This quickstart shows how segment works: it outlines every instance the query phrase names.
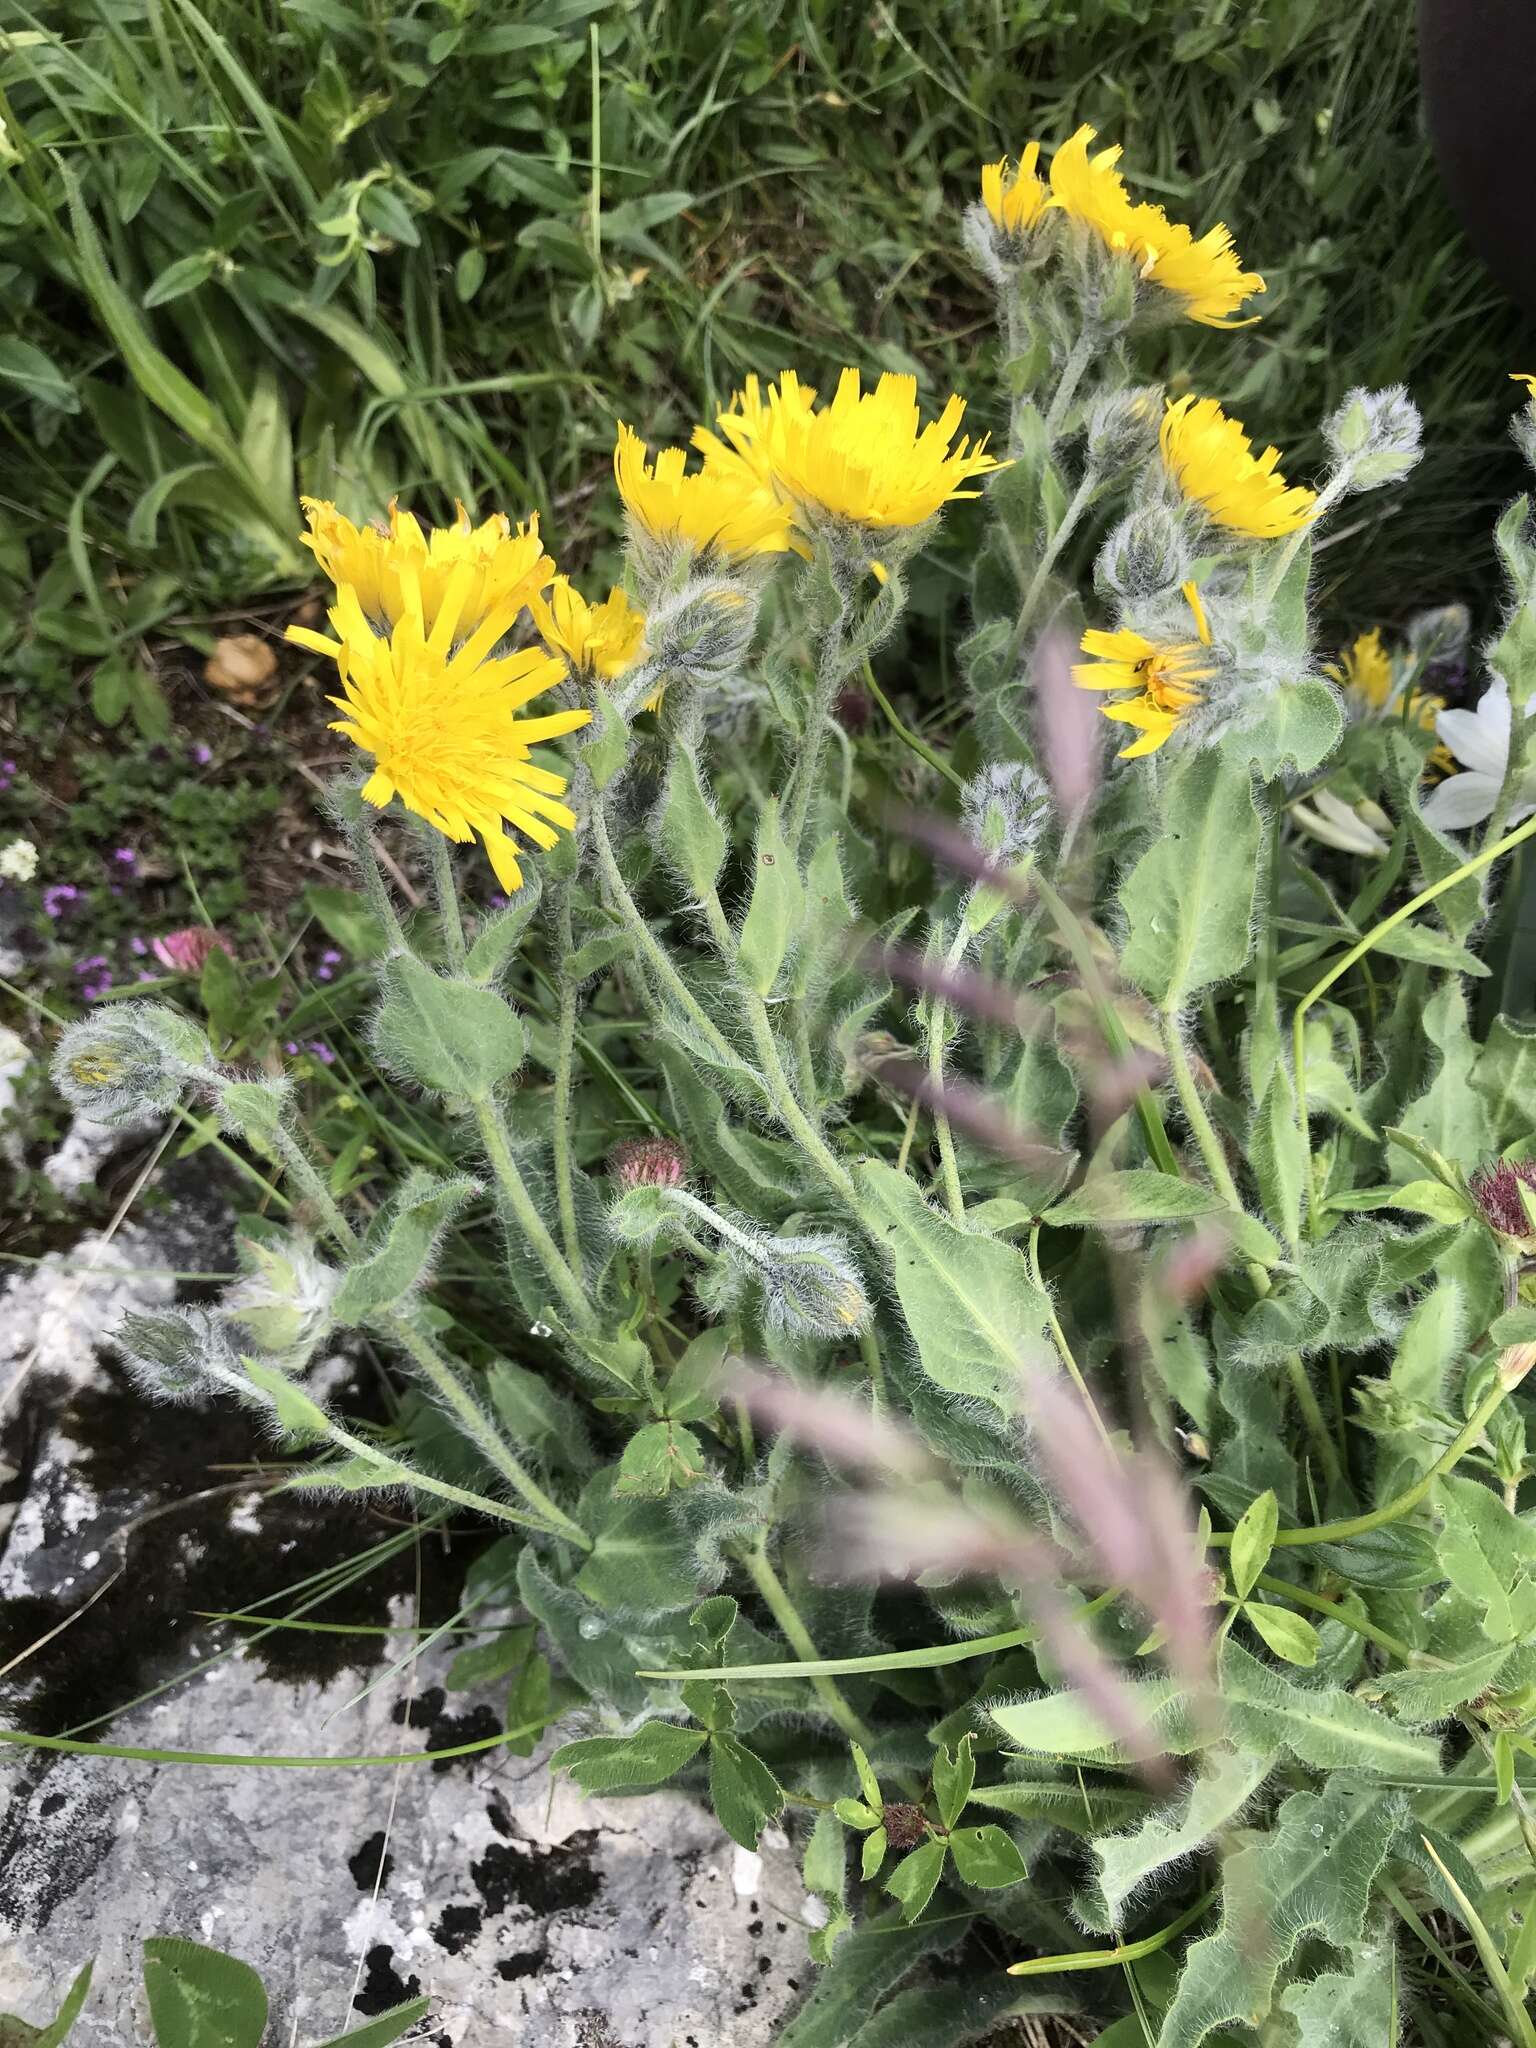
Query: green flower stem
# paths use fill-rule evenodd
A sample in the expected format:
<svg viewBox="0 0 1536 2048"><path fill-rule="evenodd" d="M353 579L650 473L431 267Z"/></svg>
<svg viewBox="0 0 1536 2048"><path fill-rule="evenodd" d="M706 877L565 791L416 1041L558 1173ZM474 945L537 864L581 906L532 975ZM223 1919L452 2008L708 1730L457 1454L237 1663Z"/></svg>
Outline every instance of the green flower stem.
<svg viewBox="0 0 1536 2048"><path fill-rule="evenodd" d="M940 1158L942 1184L951 1219L961 1228L966 1228L965 1208L950 1120L942 1109L947 1019L947 1009L942 997L931 996L929 1000L927 1029L929 1074L935 1094L934 1123ZM970 935L963 916L945 959L946 970L952 975L963 956Z"/></svg>
<svg viewBox="0 0 1536 2048"><path fill-rule="evenodd" d="M405 1352L448 1407L466 1435L488 1461L552 1531L585 1549L591 1549L591 1539L531 1478L447 1358L442 1355L424 1333L405 1318L396 1315L384 1327L384 1334Z"/></svg>
<svg viewBox="0 0 1536 2048"><path fill-rule="evenodd" d="M450 843L442 832L429 825L425 833L429 849L434 890L437 901L445 950L450 968L455 973L462 973L467 957L466 939L454 873Z"/></svg>
<svg viewBox="0 0 1536 2048"><path fill-rule="evenodd" d="M285 1169L343 1251L350 1257L358 1254L359 1242L351 1226L304 1147L286 1125L280 1125L271 1138L274 1148Z"/></svg>
<svg viewBox="0 0 1536 2048"><path fill-rule="evenodd" d="M1037 868L1030 883L1042 900L1074 962L1093 1007L1108 1052L1115 1061L1128 1062L1132 1056L1130 1042L1107 989L1080 920ZM1159 1170L1175 1178L1181 1178L1180 1167L1170 1142L1158 1100L1146 1086L1137 1089L1136 1106L1153 1162Z"/></svg>
<svg viewBox="0 0 1536 2048"><path fill-rule="evenodd" d="M572 1109L577 1028L578 988L567 967L575 948L569 884L561 883L556 887L554 908L557 1002L556 1042L552 1115L552 1153L561 1236L566 1258L579 1284L585 1285L584 1262L575 1208L572 1136Z"/></svg>
<svg viewBox="0 0 1536 2048"><path fill-rule="evenodd" d="M1451 873L1414 895L1400 908L1371 928L1302 998L1293 1018L1293 1056L1297 1102L1297 1117L1305 1155L1308 1188L1315 1186L1310 1137L1306 1081L1305 1026L1308 1011L1342 976L1393 931L1409 920L1417 911L1536 834L1535 816L1455 868ZM1316 1235L1316 1201L1309 1205L1308 1229Z"/></svg>
<svg viewBox="0 0 1536 2048"><path fill-rule="evenodd" d="M725 1065L737 1064L738 1057L714 1023L698 1003L648 925L625 882L613 851L602 801L593 806L590 823L605 893L638 946L646 966Z"/></svg>
<svg viewBox="0 0 1536 2048"><path fill-rule="evenodd" d="M871 662L867 658L863 665L863 676L866 687L899 739L920 758L949 782L958 791L963 791L966 785L963 777L940 755L927 745L920 736L901 720L876 679Z"/></svg>
<svg viewBox="0 0 1536 2048"><path fill-rule="evenodd" d="M1176 1016L1170 1010L1160 1013L1163 1045L1182 1111L1216 1191L1233 1211L1242 1212L1243 1204L1223 1148L1200 1095Z"/></svg>
<svg viewBox="0 0 1536 2048"><path fill-rule="evenodd" d="M1457 1437L1423 1475L1402 1493L1375 1510L1353 1517L1308 1527L1280 1529L1275 1538L1276 1547L1296 1547L1341 1542L1389 1524L1408 1514L1427 1497L1435 1480L1450 1471L1479 1439L1491 1417L1510 1390L1497 1380ZM1209 1540L1213 1547L1228 1548L1232 1540L1230 1532L1214 1532Z"/></svg>
<svg viewBox="0 0 1536 2048"><path fill-rule="evenodd" d="M762 995L748 984L740 974L737 943L716 888L712 886L699 899L713 941L732 972L762 1072L762 1077L780 1122L801 1147L819 1174L838 1197L857 1213L857 1194L849 1175L831 1151L817 1125L802 1107L783 1065L768 1008Z"/></svg>
<svg viewBox="0 0 1536 2048"><path fill-rule="evenodd" d="M350 794L337 802L336 813L341 819L352 857L362 876L367 903L384 930L388 952L402 953L409 948L392 896L383 875L359 797L354 804Z"/></svg>
<svg viewBox="0 0 1536 2048"><path fill-rule="evenodd" d="M584 1290L564 1258L537 1209L517 1167L499 1105L489 1096L472 1098L471 1106L483 1145L497 1183L505 1228L523 1237L545 1271L560 1298L562 1308L578 1327L591 1328L594 1318Z"/></svg>
<svg viewBox="0 0 1536 2048"><path fill-rule="evenodd" d="M814 1640L768 1558L765 1537L742 1553L742 1560L753 1583L787 1641L803 1661L814 1664L821 1662ZM874 1737L844 1697L834 1680L818 1669L809 1682L831 1718L844 1734L868 1751L877 1747Z"/></svg>
<svg viewBox="0 0 1536 2048"><path fill-rule="evenodd" d="M1336 472L1319 494L1306 522L1289 535L1276 550L1267 582L1258 609L1261 614L1272 604L1292 563L1304 542L1310 541L1325 515L1348 489L1350 472L1347 464Z"/></svg>
<svg viewBox="0 0 1536 2048"><path fill-rule="evenodd" d="M1118 1967L1144 1959L1167 1946L1202 1917L1218 1896L1214 1888L1204 1893L1187 1911L1158 1931L1132 1942L1105 1949L1031 1958L1009 1966L1007 1974L1014 1976L1046 1975Z"/></svg>
<svg viewBox="0 0 1536 2048"><path fill-rule="evenodd" d="M1342 1487L1348 1483L1339 1452L1299 1352L1291 1351L1286 1356L1285 1365L1289 1384L1323 1469L1331 1484ZM1264 1292L1270 1291L1266 1274Z"/></svg>
<svg viewBox="0 0 1536 2048"><path fill-rule="evenodd" d="M1006 664L1010 669L1019 659L1043 590L1062 552L1096 493L1099 479L1090 469L1084 475L1065 510L1061 523L1044 548L1021 602L1006 654Z"/></svg>
<svg viewBox="0 0 1536 2048"><path fill-rule="evenodd" d="M1044 420L1044 436L1047 442L1053 444L1063 428L1068 411L1082 377L1098 352L1102 338L1096 326L1089 324L1084 327L1070 349Z"/></svg>
<svg viewBox="0 0 1536 2048"><path fill-rule="evenodd" d="M1045 1305L1048 1325L1057 1353L1082 1399L1104 1444L1113 1449L1111 1435L1099 1411L1058 1319L1052 1295L1044 1280L1039 1259L1038 1248L1041 1226L1037 1223L1032 1226L1028 1239L1027 1262L1031 1279L1041 1295Z"/></svg>
<svg viewBox="0 0 1536 2048"><path fill-rule="evenodd" d="M1441 1660L1424 1657L1403 1640L1345 1610L1340 1603L1276 1577L1261 1573L1255 1582L1257 1588L1276 1594L1290 1603L1339 1623L1363 1638L1374 1643L1406 1664L1413 1663L1418 1668L1445 1668Z"/></svg>
<svg viewBox="0 0 1536 2048"><path fill-rule="evenodd" d="M785 837L790 848L798 852L804 838L811 804L819 778L829 723L833 715L837 694L847 675L845 647L849 604L845 598L840 604L837 615L823 635L818 653L810 706L809 727L793 767L785 823Z"/></svg>
<svg viewBox="0 0 1536 2048"><path fill-rule="evenodd" d="M413 1466L407 1466L353 1435L338 1424L330 1423L327 1430L328 1441L386 1472L399 1473L399 1483L413 1490L424 1491L466 1509L521 1527L532 1527L551 1534L568 1532L552 1528L541 1518L537 1520L488 1497L439 1479ZM582 1535L582 1547L590 1548L590 1542Z"/></svg>

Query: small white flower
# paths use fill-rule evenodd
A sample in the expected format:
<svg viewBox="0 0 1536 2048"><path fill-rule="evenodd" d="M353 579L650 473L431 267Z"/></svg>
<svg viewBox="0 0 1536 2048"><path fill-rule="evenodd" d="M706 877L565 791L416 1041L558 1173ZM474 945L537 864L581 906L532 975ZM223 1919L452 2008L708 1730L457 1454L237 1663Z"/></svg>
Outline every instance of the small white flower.
<svg viewBox="0 0 1536 2048"><path fill-rule="evenodd" d="M28 882L34 878L38 868L39 856L37 846L28 839L18 837L0 849L0 878L16 882Z"/></svg>
<svg viewBox="0 0 1536 2048"><path fill-rule="evenodd" d="M1437 734L1464 768L1464 772L1445 778L1423 804L1423 818L1439 831L1457 831L1487 820L1496 807L1508 770L1511 739L1511 708L1507 684L1500 678L1485 691L1474 710L1445 710L1436 715ZM1515 793L1507 821L1510 826L1536 812L1536 766L1528 767ZM1524 715L1528 717L1536 706L1526 705Z"/></svg>

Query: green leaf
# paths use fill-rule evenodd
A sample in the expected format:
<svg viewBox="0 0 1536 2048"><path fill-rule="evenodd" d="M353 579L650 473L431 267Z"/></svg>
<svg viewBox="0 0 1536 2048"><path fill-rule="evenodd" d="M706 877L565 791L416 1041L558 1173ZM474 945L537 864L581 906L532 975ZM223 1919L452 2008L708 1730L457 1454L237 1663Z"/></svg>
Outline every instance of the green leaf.
<svg viewBox="0 0 1536 2048"><path fill-rule="evenodd" d="M311 884L304 890L303 905L343 952L357 960L379 959L387 951L388 941L382 925L360 892L335 886Z"/></svg>
<svg viewBox="0 0 1536 2048"><path fill-rule="evenodd" d="M575 1580L576 1590L609 1612L654 1616L697 1604L698 1574L691 1545L662 1501L625 1499L613 1490L618 1471L613 1467L598 1474L584 1491L578 1520L595 1538Z"/></svg>
<svg viewBox="0 0 1536 2048"><path fill-rule="evenodd" d="M1389 1799L1342 1777L1331 1780L1322 1793L1296 1792L1280 1807L1275 1828L1227 1860L1222 1925L1217 1932L1192 1944L1159 2038L1159 2048L1194 2048L1220 2026L1259 2026L1269 2013L1279 1971L1307 1934L1316 1934L1336 1948L1352 1954L1362 1943L1373 1885L1398 1824L1398 1811ZM1262 1910L1266 1938L1254 1940L1252 1915Z"/></svg>
<svg viewBox="0 0 1536 2048"><path fill-rule="evenodd" d="M1237 732L1222 750L1245 758L1266 782L1282 775L1289 761L1298 775L1310 774L1335 750L1343 730L1343 719L1336 693L1321 678L1311 677L1282 685L1267 698L1259 723Z"/></svg>
<svg viewBox="0 0 1536 2048"><path fill-rule="evenodd" d="M1384 1591L1410 1591L1443 1582L1445 1574L1439 1562L1434 1541L1426 1529L1399 1521L1336 1543L1316 1545L1314 1556L1329 1570L1355 1586Z"/></svg>
<svg viewBox="0 0 1536 2048"><path fill-rule="evenodd" d="M267 2025L268 1998L258 1973L247 1964L213 1949L180 1938L151 1936L143 1945L143 1977L158 2048L257 2048Z"/></svg>
<svg viewBox="0 0 1536 2048"><path fill-rule="evenodd" d="M903 1921L908 1924L917 1919L928 1903L942 1876L946 1855L946 1845L941 1839L930 1839L911 1851L886 1878L883 1888L900 1902Z"/></svg>
<svg viewBox="0 0 1536 2048"><path fill-rule="evenodd" d="M485 918L467 955L466 970L472 981L486 985L493 983L504 970L522 938L541 899L542 882L538 872L530 869L521 886L507 901L503 909Z"/></svg>
<svg viewBox="0 0 1536 2048"><path fill-rule="evenodd" d="M947 1840L958 1878L965 1884L987 1890L1001 1889L1026 1879L1027 1869L1023 1857L1011 1838L1001 1827L993 1823L952 1829Z"/></svg>
<svg viewBox="0 0 1536 2048"><path fill-rule="evenodd" d="M1294 1089L1288 1069L1278 1064L1249 1128L1248 1156L1267 1216L1292 1248L1299 1245L1307 1152L1298 1121Z"/></svg>
<svg viewBox="0 0 1536 2048"><path fill-rule="evenodd" d="M1408 1183L1395 1190L1387 1206L1422 1215L1444 1224L1459 1224L1472 1218L1476 1213L1470 1202L1455 1190L1436 1180L1419 1179Z"/></svg>
<svg viewBox="0 0 1536 2048"><path fill-rule="evenodd" d="M962 1922L952 1920L908 1929L887 1924L859 1928L843 1940L830 1966L817 1978L804 2006L779 2034L773 2048L847 2048L885 1992L898 1983L923 1957L953 1948L965 1931Z"/></svg>
<svg viewBox="0 0 1536 2048"><path fill-rule="evenodd" d="M1224 1210L1228 1205L1210 1189L1149 1168L1093 1174L1069 1195L1046 1212L1042 1221L1052 1225L1093 1225L1104 1228L1136 1223L1197 1218Z"/></svg>
<svg viewBox="0 0 1536 2048"><path fill-rule="evenodd" d="M711 892L725 859L728 846L726 835L703 785L694 750L681 746L674 748L658 825L662 851L696 899L705 897Z"/></svg>
<svg viewBox="0 0 1536 2048"><path fill-rule="evenodd" d="M835 1800L833 1809L837 1816L844 1824L861 1832L868 1832L881 1824L883 1804L878 1801L871 1805L857 1799L843 1797Z"/></svg>
<svg viewBox="0 0 1536 2048"><path fill-rule="evenodd" d="M1311 1684L1299 1687L1259 1662L1229 1638L1221 1657L1221 1687L1232 1737L1260 1754L1271 1755L1282 1748L1315 1768L1393 1777L1436 1776L1439 1770L1439 1746L1432 1740L1405 1732L1396 1723L1337 1686Z"/></svg>
<svg viewBox="0 0 1536 2048"><path fill-rule="evenodd" d="M730 1734L718 1731L711 1737L709 1767L710 1799L723 1829L742 1847L755 1851L763 1828L781 1813L786 1799L782 1787L763 1761Z"/></svg>
<svg viewBox="0 0 1536 2048"><path fill-rule="evenodd" d="M1279 1997L1279 2007L1294 2019L1299 2030L1298 2048L1385 2048L1399 2038L1400 2013L1395 1957L1389 1940L1370 1941L1353 1951L1347 1970L1326 1972L1289 1986Z"/></svg>
<svg viewBox="0 0 1536 2048"><path fill-rule="evenodd" d="M1279 1507L1273 1490L1266 1490L1251 1503L1234 1529L1230 1550L1230 1566L1235 1589L1240 1599L1246 1599L1269 1558L1279 1526Z"/></svg>
<svg viewBox="0 0 1536 2048"><path fill-rule="evenodd" d="M496 1630L484 1642L462 1649L455 1657L443 1679L446 1689L455 1691L475 1689L491 1685L519 1668L530 1655L536 1634L535 1624L528 1624Z"/></svg>
<svg viewBox="0 0 1536 2048"><path fill-rule="evenodd" d="M424 1170L412 1170L392 1198L376 1214L368 1227L358 1259L347 1270L335 1297L334 1312L338 1322L349 1327L390 1315L421 1283L441 1233L478 1190L478 1183L465 1177L440 1181Z"/></svg>
<svg viewBox="0 0 1536 2048"><path fill-rule="evenodd" d="M438 975L411 954L391 956L379 977L385 998L375 1026L375 1040L384 1062L434 1094L449 1097L485 1096L518 1070L524 1058L524 1032L517 1014L492 990Z"/></svg>
<svg viewBox="0 0 1536 2048"><path fill-rule="evenodd" d="M1315 1667L1321 1643L1316 1630L1306 1619L1290 1610L1277 1606L1248 1602L1243 1609L1244 1617L1274 1654L1290 1664L1306 1668Z"/></svg>
<svg viewBox="0 0 1536 2048"><path fill-rule="evenodd" d="M865 1160L854 1166L853 1175L875 1239L887 1249L894 1283L926 1377L951 1393L980 1398L1009 1415L1018 1407L1020 1378L1034 1348L1043 1350L1047 1306L1020 1253L1000 1240L964 1232L930 1207L913 1181L881 1161Z"/></svg>
<svg viewBox="0 0 1536 2048"><path fill-rule="evenodd" d="M317 2048L389 2048L430 2011L431 1999L424 1996L397 2006L356 2028L317 2044Z"/></svg>
<svg viewBox="0 0 1536 2048"><path fill-rule="evenodd" d="M691 1340L673 1368L660 1393L662 1409L667 1419L674 1422L688 1422L704 1420L715 1414L719 1406L720 1389L729 1340L729 1330L722 1325L702 1332Z"/></svg>
<svg viewBox="0 0 1536 2048"><path fill-rule="evenodd" d="M264 1405L270 1406L280 1427L286 1435L301 1442L323 1437L329 1432L329 1421L322 1408L280 1369L256 1358L242 1356L241 1363L248 1378L265 1398Z"/></svg>
<svg viewBox="0 0 1536 2048"><path fill-rule="evenodd" d="M883 1810L883 1797L877 1777L864 1750L857 1742L850 1744L856 1773L864 1799L877 1814Z"/></svg>
<svg viewBox="0 0 1536 2048"><path fill-rule="evenodd" d="M1105 1721L1086 1692L1070 1688L1017 1705L987 1706L988 1716L1019 1749L1038 1755L1078 1758L1098 1762L1123 1760L1118 1734ZM1195 1725L1181 1690L1170 1676L1120 1681L1125 1703L1151 1730L1149 1748L1170 1754L1187 1755L1216 1739L1213 1732Z"/></svg>
<svg viewBox="0 0 1536 2048"><path fill-rule="evenodd" d="M703 1729L678 1727L662 1721L650 1721L629 1736L585 1738L564 1745L549 1758L550 1770L567 1770L583 1791L596 1794L653 1787L671 1778L695 1756L709 1738Z"/></svg>
<svg viewBox="0 0 1536 2048"><path fill-rule="evenodd" d="M219 252L211 248L193 252L173 260L160 271L143 294L142 305L148 311L186 295L206 282L219 261Z"/></svg>
<svg viewBox="0 0 1536 2048"><path fill-rule="evenodd" d="M0 2014L0 2048L61 2048L71 2032L90 1991L94 1965L87 1962L76 1975L62 2004L53 2019L41 2026L34 2026L16 2016Z"/></svg>
<svg viewBox="0 0 1536 2048"><path fill-rule="evenodd" d="M80 398L74 386L40 349L13 336L0 336L0 379L17 386L36 402L63 413L74 413L80 410Z"/></svg>
<svg viewBox="0 0 1536 2048"><path fill-rule="evenodd" d="M1471 1168L1487 1160L1495 1150L1488 1100L1472 1086L1479 1051L1469 1031L1466 1002L1459 981L1447 980L1436 990L1422 1010L1422 1028L1440 1054L1433 1082L1403 1114L1399 1125L1404 1136L1428 1146L1460 1167Z"/></svg>
<svg viewBox="0 0 1536 2048"><path fill-rule="evenodd" d="M762 996L771 993L787 954L798 941L805 910L805 895L794 854L784 836L778 798L771 798L763 805L755 852L751 898L738 938L738 960L748 984Z"/></svg>
<svg viewBox="0 0 1536 2048"><path fill-rule="evenodd" d="M1448 1474L1435 1482L1444 1524L1438 1546L1441 1563L1450 1582L1483 1614L1484 1631L1491 1643L1504 1644L1522 1640L1536 1631L1536 1532L1509 1510L1490 1488L1476 1480Z"/></svg>
<svg viewBox="0 0 1536 2048"><path fill-rule="evenodd" d="M1200 1849L1211 1836L1234 1820L1273 1769L1270 1759L1223 1747L1211 1752L1203 1769L1184 1795L1170 1805L1150 1815L1129 1833L1099 1835L1091 1844L1099 1863L1099 1884L1112 1926L1122 1925L1129 1900L1151 1877Z"/></svg>
<svg viewBox="0 0 1536 2048"><path fill-rule="evenodd" d="M886 1828L881 1825L865 1835L861 1849L861 1877L863 1882L870 1883L877 1876L888 1850L888 1837Z"/></svg>
<svg viewBox="0 0 1536 2048"><path fill-rule="evenodd" d="M1250 953L1255 889L1260 869L1260 825L1246 768L1236 770L1217 748L1208 748L1188 755L1169 773L1161 800L1163 827L1122 886L1120 896L1130 927L1121 962L1124 973L1160 1006L1175 1010L1199 992L1240 972Z"/></svg>
<svg viewBox="0 0 1536 2048"><path fill-rule="evenodd" d="M665 1420L643 1426L625 1446L613 1490L615 1498L663 1499L673 1487L686 1487L703 1476L706 1469L699 1440L689 1429Z"/></svg>
<svg viewBox="0 0 1536 2048"><path fill-rule="evenodd" d="M941 1748L935 1756L932 1768L932 1784L941 1824L946 1830L954 1827L968 1802L975 1777L974 1738L967 1733L960 1740L953 1752Z"/></svg>
<svg viewBox="0 0 1536 2048"><path fill-rule="evenodd" d="M591 777L594 788L599 791L608 787L623 765L629 748L629 732L607 693L598 682L591 685L593 699L593 718L589 737L581 748L580 757Z"/></svg>

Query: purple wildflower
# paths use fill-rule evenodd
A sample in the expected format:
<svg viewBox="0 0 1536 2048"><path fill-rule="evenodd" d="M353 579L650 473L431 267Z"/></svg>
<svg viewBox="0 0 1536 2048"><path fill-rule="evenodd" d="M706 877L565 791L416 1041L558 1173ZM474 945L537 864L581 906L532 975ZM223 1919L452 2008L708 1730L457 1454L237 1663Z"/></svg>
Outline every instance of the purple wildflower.
<svg viewBox="0 0 1536 2048"><path fill-rule="evenodd" d="M343 954L336 948L326 948L321 954L319 963L315 971L315 978L323 982L331 980L334 976L336 966L342 962Z"/></svg>
<svg viewBox="0 0 1536 2048"><path fill-rule="evenodd" d="M331 1048L323 1041L317 1040L309 1042L308 1050L316 1056L324 1065L328 1066L334 1063L335 1055Z"/></svg>
<svg viewBox="0 0 1536 2048"><path fill-rule="evenodd" d="M145 939L139 935L133 935L129 941L129 950L136 957L145 957L150 949Z"/></svg>
<svg viewBox="0 0 1536 2048"><path fill-rule="evenodd" d="M67 906L78 900L80 892L76 885L61 883L48 886L43 892L43 907L46 915L52 919L61 918Z"/></svg>
<svg viewBox="0 0 1536 2048"><path fill-rule="evenodd" d="M212 761L212 750L206 743L196 742L191 750L193 760L197 765L206 767Z"/></svg>
<svg viewBox="0 0 1536 2048"><path fill-rule="evenodd" d="M131 869L135 868L137 863L137 855L134 849L127 847L120 847L115 849L112 857L116 864Z"/></svg>

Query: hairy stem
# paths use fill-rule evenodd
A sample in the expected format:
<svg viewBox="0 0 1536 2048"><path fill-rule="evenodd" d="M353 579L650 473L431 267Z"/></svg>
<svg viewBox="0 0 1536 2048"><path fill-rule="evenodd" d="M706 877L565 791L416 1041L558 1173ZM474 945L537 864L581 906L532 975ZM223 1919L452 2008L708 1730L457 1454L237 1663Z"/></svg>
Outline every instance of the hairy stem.
<svg viewBox="0 0 1536 2048"><path fill-rule="evenodd" d="M790 1596L768 1558L765 1539L746 1550L741 1558L756 1588L784 1636L803 1662L820 1663L819 1652ZM829 1715L842 1732L868 1751L876 1747L875 1739L833 1680L820 1671L811 1676L810 1683Z"/></svg>
<svg viewBox="0 0 1536 2048"><path fill-rule="evenodd" d="M557 1013L552 1120L552 1155L561 1233L565 1255L579 1283L585 1282L584 1263L575 1210L572 1138L572 1109L577 1021L577 985L567 966L575 949L569 885L561 883L556 891L555 910Z"/></svg>
<svg viewBox="0 0 1536 2048"><path fill-rule="evenodd" d="M497 1183L504 1225L509 1235L520 1234L537 1258L560 1299L563 1311L581 1328L590 1328L594 1319L584 1289L560 1251L536 1207L514 1159L502 1112L492 1097L473 1097L471 1106L484 1149Z"/></svg>
<svg viewBox="0 0 1536 2048"><path fill-rule="evenodd" d="M444 946L450 968L455 974L463 971L467 955L465 932L454 873L450 843L437 828L427 827L425 834L429 849L434 892L437 901Z"/></svg>

